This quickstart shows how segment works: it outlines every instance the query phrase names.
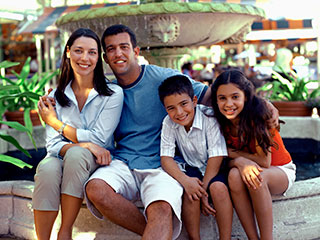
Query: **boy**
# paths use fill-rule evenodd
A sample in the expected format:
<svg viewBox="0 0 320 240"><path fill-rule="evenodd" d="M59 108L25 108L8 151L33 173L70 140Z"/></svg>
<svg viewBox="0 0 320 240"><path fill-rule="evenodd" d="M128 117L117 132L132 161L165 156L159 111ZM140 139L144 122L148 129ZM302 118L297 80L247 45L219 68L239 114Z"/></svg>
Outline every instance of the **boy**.
<svg viewBox="0 0 320 240"><path fill-rule="evenodd" d="M203 214L207 215L211 214L216 217L219 230L220 239L231 239L232 217L233 209L227 186L227 176L223 171L219 171L224 156L227 156L227 150L224 138L210 108L201 105L197 105L197 98L194 94L191 82L186 76L180 75L176 75L166 79L159 87L159 96L168 114L163 121L161 136L161 147L160 151L162 168L167 172L182 185L184 189L182 211L182 218L190 239L200 239L200 199ZM175 143L176 143L186 163L178 165L173 159L175 152ZM213 202L214 208L211 207L208 200L209 194Z"/></svg>

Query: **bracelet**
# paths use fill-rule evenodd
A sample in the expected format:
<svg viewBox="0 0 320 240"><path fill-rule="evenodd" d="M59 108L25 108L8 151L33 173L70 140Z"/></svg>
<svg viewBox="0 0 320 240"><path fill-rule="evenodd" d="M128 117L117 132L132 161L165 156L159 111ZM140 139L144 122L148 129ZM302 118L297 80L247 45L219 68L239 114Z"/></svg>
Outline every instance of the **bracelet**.
<svg viewBox="0 0 320 240"><path fill-rule="evenodd" d="M63 131L66 126L66 122L65 124L64 122L60 129L58 129L58 132L61 136L63 133Z"/></svg>

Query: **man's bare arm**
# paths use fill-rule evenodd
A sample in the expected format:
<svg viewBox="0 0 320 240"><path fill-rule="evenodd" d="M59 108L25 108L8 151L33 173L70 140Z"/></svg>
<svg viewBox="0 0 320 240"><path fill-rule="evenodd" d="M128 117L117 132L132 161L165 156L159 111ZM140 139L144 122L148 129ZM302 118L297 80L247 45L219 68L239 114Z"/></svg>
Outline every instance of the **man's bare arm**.
<svg viewBox="0 0 320 240"><path fill-rule="evenodd" d="M200 103L201 104L208 106L209 106L213 105L211 103L211 87L208 87L205 94Z"/></svg>
<svg viewBox="0 0 320 240"><path fill-rule="evenodd" d="M265 99L267 107L271 113L272 114L270 119L267 122L268 126L270 129L273 128L277 128L279 124L279 112L277 108L270 102L266 100Z"/></svg>

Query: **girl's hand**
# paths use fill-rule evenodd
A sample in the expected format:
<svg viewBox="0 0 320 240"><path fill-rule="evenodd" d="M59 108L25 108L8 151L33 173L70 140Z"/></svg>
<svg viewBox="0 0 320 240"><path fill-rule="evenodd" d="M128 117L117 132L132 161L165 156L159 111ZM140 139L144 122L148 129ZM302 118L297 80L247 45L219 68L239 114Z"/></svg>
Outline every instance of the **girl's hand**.
<svg viewBox="0 0 320 240"><path fill-rule="evenodd" d="M237 166L240 172L242 179L247 186L249 188L256 189L260 187L263 180L260 174L263 170L258 164L250 160L245 158L238 159L239 162L238 163L241 161L241 163L239 164L237 164Z"/></svg>
<svg viewBox="0 0 320 240"><path fill-rule="evenodd" d="M57 120L57 117L55 109L48 97L44 96L41 96L38 102L38 110L41 117L44 122L50 126L52 126L53 122Z"/></svg>
<svg viewBox="0 0 320 240"><path fill-rule="evenodd" d="M195 200L200 200L203 196L207 196L207 193L203 187L202 188L203 184L202 181L195 177L187 177L185 181L184 180L183 185L186 195L187 193L188 198L191 202Z"/></svg>
<svg viewBox="0 0 320 240"><path fill-rule="evenodd" d="M111 162L112 161L110 152L106 149L96 144L92 143L88 143L88 148L91 152L96 158L96 163L100 165L109 165Z"/></svg>
<svg viewBox="0 0 320 240"><path fill-rule="evenodd" d="M201 199L201 205L202 213L206 216L212 215L215 216L216 212L216 211L209 203L208 198L207 196L203 196Z"/></svg>

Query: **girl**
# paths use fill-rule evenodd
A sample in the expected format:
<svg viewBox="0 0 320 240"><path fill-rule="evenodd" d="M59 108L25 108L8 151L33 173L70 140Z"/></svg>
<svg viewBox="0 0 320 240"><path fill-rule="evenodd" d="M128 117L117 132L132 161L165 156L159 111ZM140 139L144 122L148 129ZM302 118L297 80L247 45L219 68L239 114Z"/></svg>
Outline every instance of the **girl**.
<svg viewBox="0 0 320 240"><path fill-rule="evenodd" d="M224 72L218 76L212 86L212 105L227 142L228 150L230 170L228 180L230 190L235 209L242 225L247 235L248 239L272 239L273 222L272 211L272 200L271 195L276 194L284 194L292 185L295 180L295 165L292 163L291 156L285 148L279 133L278 129L268 129L267 121L270 117L270 112L266 106L266 102L255 94L255 90L253 84L246 78L242 72L235 70L230 70ZM255 216L259 227L260 238L256 227Z"/></svg>
<svg viewBox="0 0 320 240"><path fill-rule="evenodd" d="M62 220L57 239L72 239L72 227L79 211L83 200L83 185L93 171L100 165L108 165L111 161L110 151L113 147L113 133L118 123L122 109L123 93L120 87L107 81L104 75L101 54L101 48L98 36L92 30L81 28L73 32L66 44L63 55L57 89L50 93L49 97L54 97L56 104L54 108L48 95L39 99L38 106L40 115L47 125L46 133L47 137L47 157L38 164L35 179L35 187L33 195L34 220L38 240L49 239L61 203Z"/></svg>

